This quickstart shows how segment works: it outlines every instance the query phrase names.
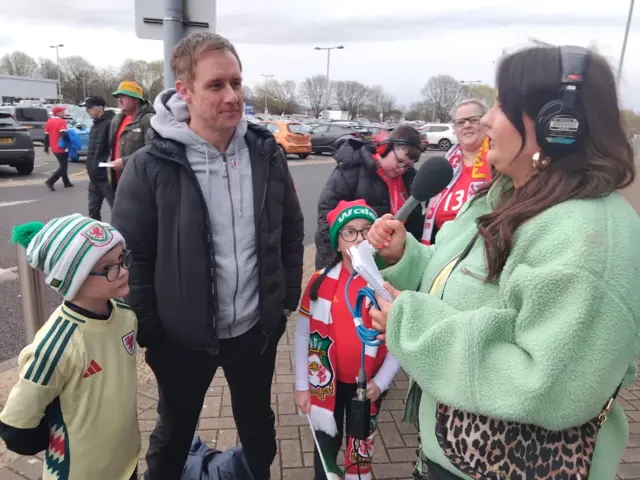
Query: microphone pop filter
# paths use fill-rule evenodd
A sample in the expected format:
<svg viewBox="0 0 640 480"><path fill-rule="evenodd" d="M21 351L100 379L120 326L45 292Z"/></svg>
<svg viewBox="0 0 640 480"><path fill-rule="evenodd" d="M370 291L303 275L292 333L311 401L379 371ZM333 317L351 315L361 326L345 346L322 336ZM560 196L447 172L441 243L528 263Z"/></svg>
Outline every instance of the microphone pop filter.
<svg viewBox="0 0 640 480"><path fill-rule="evenodd" d="M429 200L447 187L453 177L453 170L448 160L443 157L432 157L419 167L415 177L411 186L411 194L418 202L424 202Z"/></svg>

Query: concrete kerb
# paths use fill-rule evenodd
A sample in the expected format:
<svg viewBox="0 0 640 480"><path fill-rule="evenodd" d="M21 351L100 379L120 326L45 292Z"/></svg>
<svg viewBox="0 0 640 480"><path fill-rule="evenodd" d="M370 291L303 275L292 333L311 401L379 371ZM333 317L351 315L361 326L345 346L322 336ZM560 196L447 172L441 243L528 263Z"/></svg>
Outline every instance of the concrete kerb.
<svg viewBox="0 0 640 480"><path fill-rule="evenodd" d="M18 377L17 358L13 358L4 362L0 363L0 411L5 404L10 391L13 386L16 382ZM304 258L303 280L302 287L306 286L306 283L315 270L315 258L316 250L314 245L305 247ZM148 383L153 380L153 374L144 361L144 355L140 348L137 355L138 381L139 388L144 386ZM0 442L0 469L6 467L18 458L17 454L7 451L4 442Z"/></svg>

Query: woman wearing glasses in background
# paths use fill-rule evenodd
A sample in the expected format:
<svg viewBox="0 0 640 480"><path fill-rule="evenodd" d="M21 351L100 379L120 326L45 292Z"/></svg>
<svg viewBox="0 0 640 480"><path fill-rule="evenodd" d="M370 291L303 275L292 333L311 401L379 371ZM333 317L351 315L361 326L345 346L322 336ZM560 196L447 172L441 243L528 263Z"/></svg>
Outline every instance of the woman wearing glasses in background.
<svg viewBox="0 0 640 480"><path fill-rule="evenodd" d="M480 187L491 180L491 170L487 162L486 157L489 147L489 141L485 129L480 123L481 118L487 113L487 108L479 99L467 99L458 104L453 111L453 122L458 144L452 147L447 154L447 158L453 167L454 175L449 185L437 196L428 203L422 239L422 243L428 245L434 242L436 234L445 222L453 220L464 203L475 194Z"/></svg>

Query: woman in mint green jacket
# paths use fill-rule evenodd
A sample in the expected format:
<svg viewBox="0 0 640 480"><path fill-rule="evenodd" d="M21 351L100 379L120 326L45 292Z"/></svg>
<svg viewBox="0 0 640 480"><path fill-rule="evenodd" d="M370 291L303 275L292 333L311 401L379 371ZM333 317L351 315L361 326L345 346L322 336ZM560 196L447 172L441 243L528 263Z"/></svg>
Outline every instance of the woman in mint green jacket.
<svg viewBox="0 0 640 480"><path fill-rule="evenodd" d="M407 234L402 224L387 216L378 220L369 233L369 241L380 248L380 255L390 266L382 272L395 299L391 304L379 299L380 309L371 308L374 326L386 334L387 346L414 381L407 402L407 418L416 412L427 479L614 479L629 434L623 408L614 400L618 388L631 384L635 376L635 361L639 348L640 294L640 223L636 212L615 190L629 185L635 177L633 154L622 127L614 77L605 59L592 51L567 47L528 48L504 58L497 72L498 103L482 118L492 142L488 159L499 175L439 231L435 245L425 247Z"/></svg>

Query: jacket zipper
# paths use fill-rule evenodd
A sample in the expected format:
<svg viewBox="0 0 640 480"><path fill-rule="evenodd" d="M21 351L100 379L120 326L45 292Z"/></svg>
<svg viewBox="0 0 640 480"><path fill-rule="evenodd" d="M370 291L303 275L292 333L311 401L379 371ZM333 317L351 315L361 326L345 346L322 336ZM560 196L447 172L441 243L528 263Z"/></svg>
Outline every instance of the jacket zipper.
<svg viewBox="0 0 640 480"><path fill-rule="evenodd" d="M277 155L277 152L268 157L266 162L267 164L267 168L265 178L265 185L258 214L257 228L255 233L256 241L256 249L258 261L258 275L260 279L262 276L262 265L260 259L260 229L264 207L266 200L271 163L272 159ZM262 296L260 293L260 284L258 290L259 308L260 316L262 319ZM267 347L267 338L265 338L265 342L260 353L263 354ZM262 330L263 336L266 333Z"/></svg>
<svg viewBox="0 0 640 480"><path fill-rule="evenodd" d="M235 226L234 205L231 189L228 165L226 153L222 154L225 170L227 187L231 208L231 220L234 256L235 268L235 284L232 305L233 303L233 313L231 326L235 323L237 314L236 305L237 295L239 287L239 267L237 255L237 242Z"/></svg>
<svg viewBox="0 0 640 480"><path fill-rule="evenodd" d="M219 354L218 331L218 314L219 316L217 297L217 283L215 267L215 255L212 234L212 229L208 211L207 203L199 183L195 174L192 169L188 167L174 157L168 159L177 163L186 170L189 177L193 183L196 190L199 194L203 210L206 212L205 218L205 222L207 226L207 233L206 240L209 252L208 263L211 286L211 291L210 306L213 310L213 316L210 311L208 315L213 317L214 337L213 354Z"/></svg>
<svg viewBox="0 0 640 480"><path fill-rule="evenodd" d="M486 281L486 278L469 270L468 268L464 267L463 266L460 270L463 274L471 277L484 282Z"/></svg>

